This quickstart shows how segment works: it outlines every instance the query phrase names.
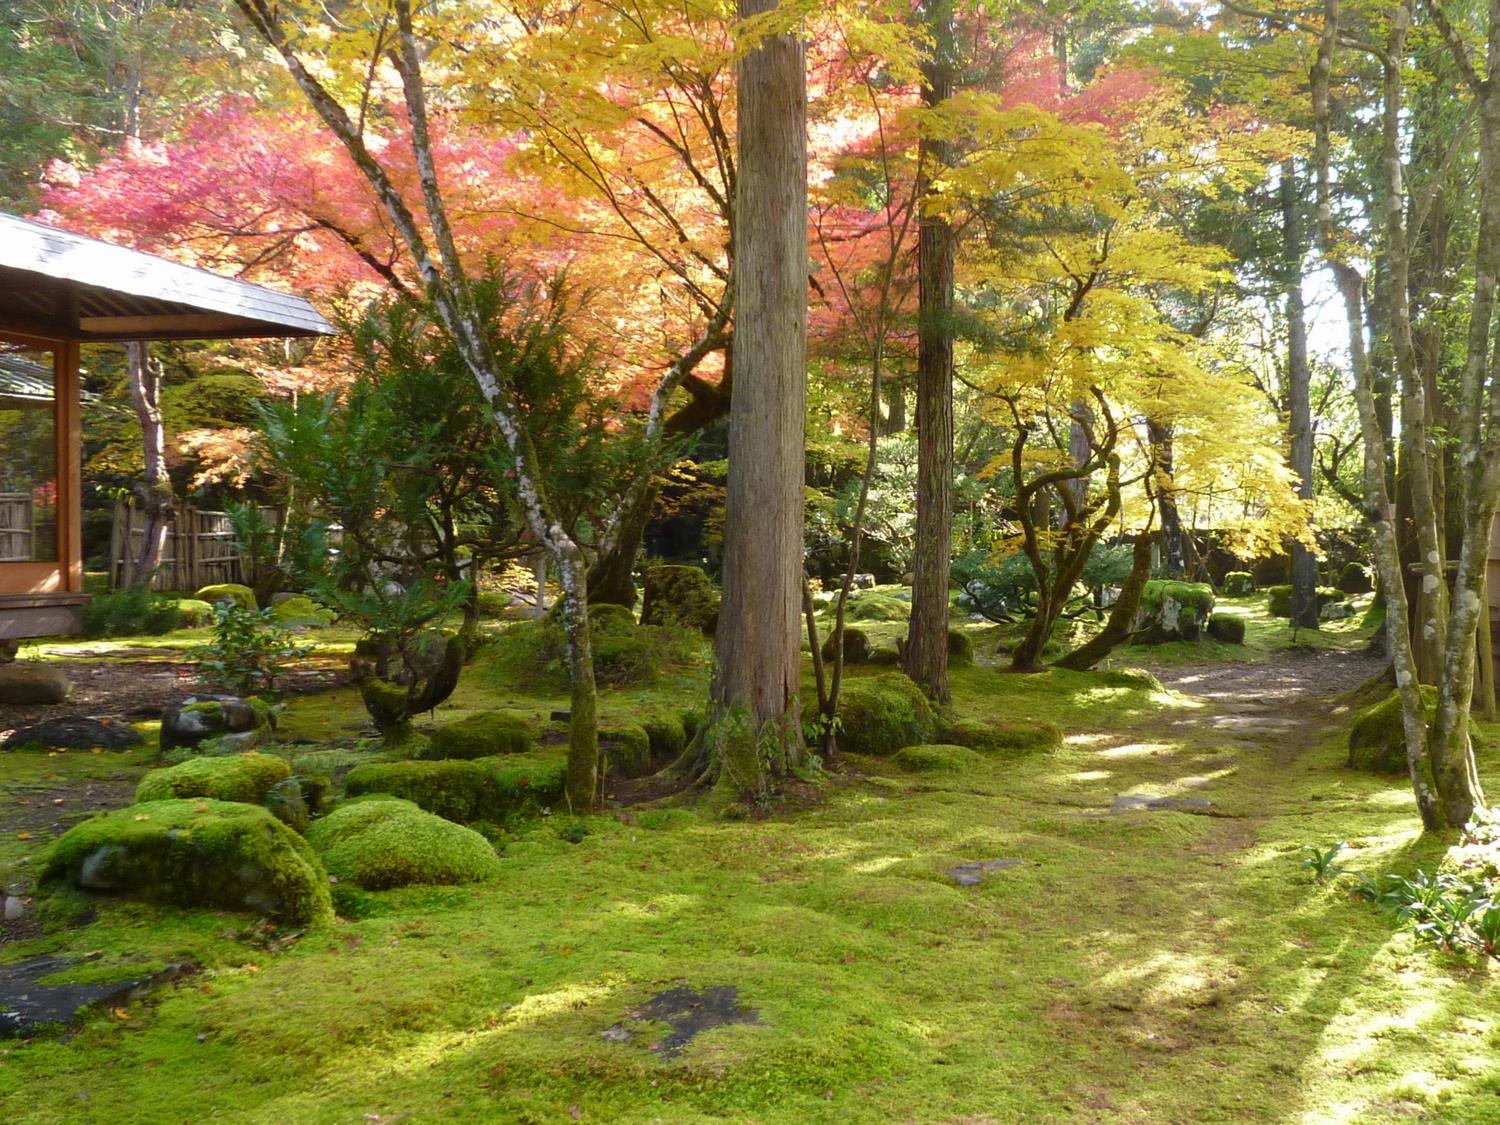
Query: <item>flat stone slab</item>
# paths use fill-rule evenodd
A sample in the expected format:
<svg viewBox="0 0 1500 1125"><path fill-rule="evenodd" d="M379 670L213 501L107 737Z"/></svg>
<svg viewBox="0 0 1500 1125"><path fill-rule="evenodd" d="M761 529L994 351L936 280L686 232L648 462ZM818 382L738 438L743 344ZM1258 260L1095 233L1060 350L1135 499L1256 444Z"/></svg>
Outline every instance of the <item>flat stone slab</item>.
<svg viewBox="0 0 1500 1125"><path fill-rule="evenodd" d="M986 874L992 871L1024 865L1023 861L1018 859L1001 858L997 859L971 861L959 864L947 871L948 876L960 886L974 886L980 884Z"/></svg>
<svg viewBox="0 0 1500 1125"><path fill-rule="evenodd" d="M132 748L143 744L142 736L127 723L79 716L61 716L17 728L1 745L8 747L38 745L56 748L80 749L101 748L120 750Z"/></svg>
<svg viewBox="0 0 1500 1125"><path fill-rule="evenodd" d="M1212 810L1214 806L1210 800L1201 797L1181 798L1138 795L1121 795L1114 798L1110 810L1113 814L1136 811L1169 811L1199 814L1205 814Z"/></svg>
<svg viewBox="0 0 1500 1125"><path fill-rule="evenodd" d="M43 956L0 967L0 1038L21 1038L50 1027L64 1027L72 1023L84 1010L94 1006L123 1004L142 996L164 983L192 973L196 967L187 963L171 965L161 971L144 976L110 982L40 984L40 980L78 964L77 960L51 956Z"/></svg>
<svg viewBox="0 0 1500 1125"><path fill-rule="evenodd" d="M731 1024L757 1024L761 1022L757 1011L739 1005L737 986L717 986L697 991L689 987L674 988L658 994L641 1007L630 1011L628 1015L633 1019L666 1022L672 1027L671 1033L651 1047L666 1058L676 1057L697 1034L710 1029ZM627 1042L632 1036L631 1030L617 1024L601 1032L602 1037L608 1042Z"/></svg>

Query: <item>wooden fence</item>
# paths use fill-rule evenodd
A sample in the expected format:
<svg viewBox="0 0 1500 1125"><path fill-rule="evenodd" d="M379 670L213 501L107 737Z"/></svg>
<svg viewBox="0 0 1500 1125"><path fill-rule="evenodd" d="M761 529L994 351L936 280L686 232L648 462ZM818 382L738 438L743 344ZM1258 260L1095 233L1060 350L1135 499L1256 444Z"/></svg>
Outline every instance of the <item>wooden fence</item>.
<svg viewBox="0 0 1500 1125"><path fill-rule="evenodd" d="M151 582L151 589L161 591L194 591L206 585L245 582L246 576L241 556L227 513L177 506L170 524L160 563ZM110 552L110 589L119 589L126 579L127 559L138 557L144 542L146 515L132 504L117 503L114 514ZM280 512L267 508L261 514L274 526L279 521Z"/></svg>
<svg viewBox="0 0 1500 1125"><path fill-rule="evenodd" d="M35 528L32 493L0 493L0 561L33 561Z"/></svg>

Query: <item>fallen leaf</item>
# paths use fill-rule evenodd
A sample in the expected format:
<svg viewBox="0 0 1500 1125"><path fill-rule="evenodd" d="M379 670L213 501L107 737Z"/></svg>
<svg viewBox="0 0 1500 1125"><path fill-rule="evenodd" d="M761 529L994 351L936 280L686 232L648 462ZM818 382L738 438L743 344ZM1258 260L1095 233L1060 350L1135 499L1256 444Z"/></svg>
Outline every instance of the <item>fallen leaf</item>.
<svg viewBox="0 0 1500 1125"><path fill-rule="evenodd" d="M121 1020L129 1019L129 1014L127 1009L120 1007L118 1007L113 1009L112 1013L115 1018Z"/></svg>
<svg viewBox="0 0 1500 1125"><path fill-rule="evenodd" d="M572 1120L577 1121L582 1119L582 1108L576 1103L572 1103L567 1110Z"/></svg>
<svg viewBox="0 0 1500 1125"><path fill-rule="evenodd" d="M16 834L16 839L25 841L33 838L33 834L29 832L20 832Z"/></svg>

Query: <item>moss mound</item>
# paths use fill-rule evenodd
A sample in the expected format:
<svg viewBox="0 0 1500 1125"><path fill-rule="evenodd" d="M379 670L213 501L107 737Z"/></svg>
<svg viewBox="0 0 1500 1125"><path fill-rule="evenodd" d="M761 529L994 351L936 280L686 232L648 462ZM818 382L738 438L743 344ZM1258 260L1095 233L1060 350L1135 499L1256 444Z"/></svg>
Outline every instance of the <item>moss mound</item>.
<svg viewBox="0 0 1500 1125"><path fill-rule="evenodd" d="M1366 567L1356 562L1349 562L1341 569L1336 585L1338 590L1347 595L1358 595L1372 592L1374 587L1370 572Z"/></svg>
<svg viewBox="0 0 1500 1125"><path fill-rule="evenodd" d="M675 757L683 752L687 745L690 735L683 716L668 713L649 717L640 724L649 741L650 754L655 758ZM693 725L696 731L696 720Z"/></svg>
<svg viewBox="0 0 1500 1125"><path fill-rule="evenodd" d="M1208 584L1153 579L1145 584L1140 605L1132 627L1139 643L1154 644L1176 641L1194 641L1201 638L1214 605L1214 591Z"/></svg>
<svg viewBox="0 0 1500 1125"><path fill-rule="evenodd" d="M211 624L214 619L213 607L209 602L194 598L183 598L176 602L180 626L186 628L202 627Z"/></svg>
<svg viewBox="0 0 1500 1125"><path fill-rule="evenodd" d="M1290 619L1291 613L1293 586L1284 584L1268 587L1268 611L1270 615ZM1318 587L1316 593L1318 609L1320 616L1325 606L1343 601L1345 596L1340 590L1330 587Z"/></svg>
<svg viewBox="0 0 1500 1125"><path fill-rule="evenodd" d="M1242 597L1254 593L1256 588L1254 577L1251 573L1242 571L1233 571L1226 574L1223 581L1222 588L1225 595L1231 597Z"/></svg>
<svg viewBox="0 0 1500 1125"><path fill-rule="evenodd" d="M195 757L169 767L150 771L141 779L136 792L136 801L140 803L179 798L201 797L254 804L263 803L267 791L275 784L291 776L291 768L284 759L262 753L251 752L221 757Z"/></svg>
<svg viewBox="0 0 1500 1125"><path fill-rule="evenodd" d="M1041 721L1032 723L1010 722L991 722L969 719L959 719L947 725L942 732L948 742L988 755L1001 756L1018 756L1025 753L1054 751L1062 746L1063 737L1060 728L1051 722Z"/></svg>
<svg viewBox="0 0 1500 1125"><path fill-rule="evenodd" d="M625 723L601 726L598 732L600 750L611 774L627 777L641 777L652 770L652 743L647 730L640 725Z"/></svg>
<svg viewBox="0 0 1500 1125"><path fill-rule="evenodd" d="M842 634L844 661L847 664L867 663L870 659L871 647L868 635L864 630L846 626ZM832 661L835 655L834 638L831 632L821 645L821 656L826 661Z"/></svg>
<svg viewBox="0 0 1500 1125"><path fill-rule="evenodd" d="M444 726L432 734L417 756L424 759L471 759L528 752L534 748L535 742L530 724L524 716L508 711L480 712Z"/></svg>
<svg viewBox="0 0 1500 1125"><path fill-rule="evenodd" d="M1408 772L1400 693L1394 690L1389 697L1359 713L1352 724L1349 741L1348 766L1356 770L1380 774L1403 774ZM1431 723L1437 704L1438 690L1433 685L1422 685L1420 689L1427 723ZM1478 731L1471 719L1469 732L1471 740L1478 741Z"/></svg>
<svg viewBox="0 0 1500 1125"><path fill-rule="evenodd" d="M247 610L254 610L258 607L255 595L251 588L242 584L224 583L205 586L196 591L194 598L213 606L227 601Z"/></svg>
<svg viewBox="0 0 1500 1125"><path fill-rule="evenodd" d="M349 771L344 780L346 794L352 796L377 793L407 799L426 811L456 822L497 821L562 799L565 770L562 760L519 762L512 758L467 760L411 761L363 764Z"/></svg>
<svg viewBox="0 0 1500 1125"><path fill-rule="evenodd" d="M921 744L902 748L893 757L894 763L905 771L926 773L930 772L953 773L965 772L977 766L983 760L974 751L963 746L950 744Z"/></svg>
<svg viewBox="0 0 1500 1125"><path fill-rule="evenodd" d="M886 594L873 592L865 592L856 597L851 596L846 614L853 620L890 622L905 621L909 619L911 610L909 601Z"/></svg>
<svg viewBox="0 0 1500 1125"><path fill-rule="evenodd" d="M371 891L415 884L451 885L476 882L499 876L502 867L493 847L479 833L432 814L405 800L381 798L346 803L309 827L306 838L331 875Z"/></svg>
<svg viewBox="0 0 1500 1125"><path fill-rule="evenodd" d="M66 880L86 890L120 893L176 905L250 910L296 925L332 920L327 875L309 844L261 806L202 799L178 799L138 804L82 822L60 838L45 860L40 881Z"/></svg>
<svg viewBox="0 0 1500 1125"><path fill-rule="evenodd" d="M953 667L967 667L973 665L975 652L972 640L966 633L958 630L949 630L947 635L948 641L948 655L949 665Z"/></svg>
<svg viewBox="0 0 1500 1125"><path fill-rule="evenodd" d="M1240 645L1244 643L1246 632L1246 624L1243 618L1226 614L1212 614L1207 625L1207 633L1211 638L1226 643Z"/></svg>
<svg viewBox="0 0 1500 1125"><path fill-rule="evenodd" d="M641 623L647 625L668 625L700 630L711 636L716 629L720 605L719 593L706 573L696 567L676 565L651 566L645 570Z"/></svg>
<svg viewBox="0 0 1500 1125"><path fill-rule="evenodd" d="M336 621L336 614L306 595L295 595L277 602L272 608L272 617L278 624L288 627L312 627L319 628L331 626Z"/></svg>
<svg viewBox="0 0 1500 1125"><path fill-rule="evenodd" d="M843 688L839 704L839 715L843 729L838 741L842 749L852 753L884 756L892 754L902 747L926 742L935 733L936 725L930 704L918 686L902 673L885 673L872 678L853 681Z"/></svg>

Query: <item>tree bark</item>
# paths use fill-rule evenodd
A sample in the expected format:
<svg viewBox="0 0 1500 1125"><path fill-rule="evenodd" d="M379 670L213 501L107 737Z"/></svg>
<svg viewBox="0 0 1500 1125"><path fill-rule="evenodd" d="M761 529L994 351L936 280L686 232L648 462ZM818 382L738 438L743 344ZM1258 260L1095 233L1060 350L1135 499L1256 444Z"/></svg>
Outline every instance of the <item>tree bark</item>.
<svg viewBox="0 0 1500 1125"><path fill-rule="evenodd" d="M1171 426L1148 419L1148 433L1158 471L1162 479L1157 494L1157 505L1161 523L1162 565L1168 577L1179 581L1185 577L1187 566L1187 545L1180 512L1177 505L1172 483L1173 463L1173 432Z"/></svg>
<svg viewBox="0 0 1500 1125"><path fill-rule="evenodd" d="M806 177L806 95L804 46L796 34L768 35L738 61L737 103L739 123L735 279L736 306L735 377L731 401L722 598L708 718L684 758L700 755L720 797L731 800L762 800L776 780L800 764L804 753L800 723L801 623L803 551L808 233ZM779 0L739 0L739 17L747 19L776 8Z"/></svg>
<svg viewBox="0 0 1500 1125"><path fill-rule="evenodd" d="M903 662L908 675L936 700L948 702L948 641L953 459L953 363L954 235L945 217L925 211L936 175L951 158L948 143L923 138L919 160L918 200L923 209L918 232L919 336L916 382L916 423L918 446L918 470L912 608ZM955 48L953 0L927 0L922 11L933 40L932 57L923 65L923 104L937 107L952 95Z"/></svg>
<svg viewBox="0 0 1500 1125"><path fill-rule="evenodd" d="M161 409L162 365L150 357L148 345L142 341L126 344L127 379L136 416L142 432L144 464L143 482L137 492L145 519L145 528L140 550L132 554L127 546L125 586L147 586L161 562L173 513L173 495L165 455L165 435Z"/></svg>
<svg viewBox="0 0 1500 1125"><path fill-rule="evenodd" d="M1291 467L1297 478L1297 496L1310 506L1315 496L1314 455L1305 303L1302 290L1304 247L1294 161L1289 159L1282 165L1280 191L1283 227L1282 283L1285 291L1288 341L1287 382L1287 405L1289 414ZM1291 627L1318 629L1319 623L1317 557L1300 539L1291 543Z"/></svg>
<svg viewBox="0 0 1500 1125"><path fill-rule="evenodd" d="M1141 602L1145 585L1151 575L1152 539L1148 529L1139 534L1133 546L1131 570L1121 588L1120 593L1103 628L1087 642L1055 662L1055 666L1076 671L1083 671L1092 668L1115 648L1129 639L1133 622Z"/></svg>

